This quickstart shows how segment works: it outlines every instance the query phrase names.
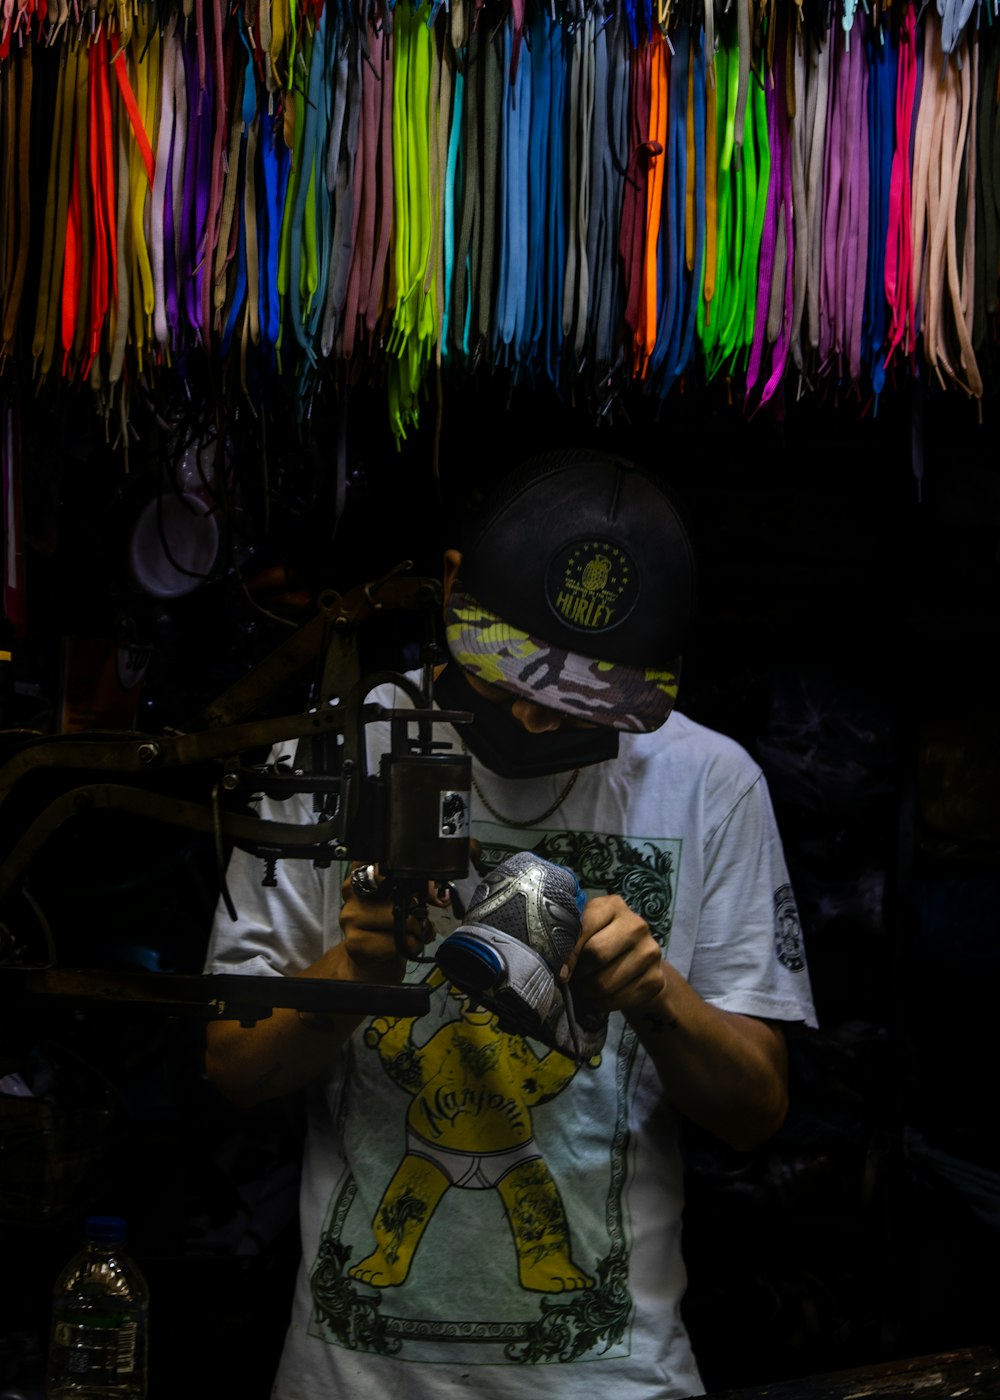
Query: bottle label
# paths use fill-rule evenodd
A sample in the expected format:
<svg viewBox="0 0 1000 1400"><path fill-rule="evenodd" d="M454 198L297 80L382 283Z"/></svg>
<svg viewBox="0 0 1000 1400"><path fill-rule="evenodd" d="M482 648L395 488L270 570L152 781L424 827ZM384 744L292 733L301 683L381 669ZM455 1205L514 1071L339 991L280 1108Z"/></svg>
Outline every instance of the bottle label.
<svg viewBox="0 0 1000 1400"><path fill-rule="evenodd" d="M52 1363L56 1369L74 1377L86 1376L94 1380L110 1383L133 1375L136 1360L137 1326L135 1322L117 1320L110 1325L81 1324L60 1320L54 1324Z"/></svg>

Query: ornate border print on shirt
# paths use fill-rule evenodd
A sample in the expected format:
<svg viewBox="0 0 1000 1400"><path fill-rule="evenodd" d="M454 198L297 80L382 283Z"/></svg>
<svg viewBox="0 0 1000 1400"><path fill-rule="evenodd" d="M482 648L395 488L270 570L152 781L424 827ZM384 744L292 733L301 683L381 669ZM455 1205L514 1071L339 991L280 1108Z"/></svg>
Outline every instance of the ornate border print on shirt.
<svg viewBox="0 0 1000 1400"><path fill-rule="evenodd" d="M439 969L413 968L431 989L431 1009L423 1018L373 1017L355 1042L343 1111L344 1167L332 1196L311 1277L313 1304L309 1333L333 1345L415 1360L514 1365L626 1355L633 1307L628 1280L631 1225L625 1199L629 1106L637 1078L639 1042L623 1018L596 1061L582 1066L536 1042L501 1031L494 1017L445 981ZM621 894L667 948L672 922L681 842L567 832L539 832L532 847L537 854L575 870L585 891ZM481 874L527 846L496 825L477 823ZM478 1257L481 1267L456 1269L454 1260ZM584 1153L580 1145L596 1135L602 1147Z"/></svg>

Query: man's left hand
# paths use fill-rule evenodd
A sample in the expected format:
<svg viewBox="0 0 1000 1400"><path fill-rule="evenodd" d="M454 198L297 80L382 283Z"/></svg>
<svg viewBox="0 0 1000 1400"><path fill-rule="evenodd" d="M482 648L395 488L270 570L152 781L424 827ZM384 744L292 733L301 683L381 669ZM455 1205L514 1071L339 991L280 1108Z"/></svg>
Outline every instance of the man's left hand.
<svg viewBox="0 0 1000 1400"><path fill-rule="evenodd" d="M580 937L561 974L564 981L572 975L574 990L604 1011L634 1012L658 996L664 985L664 968L662 951L644 920L617 894L590 898L583 911Z"/></svg>

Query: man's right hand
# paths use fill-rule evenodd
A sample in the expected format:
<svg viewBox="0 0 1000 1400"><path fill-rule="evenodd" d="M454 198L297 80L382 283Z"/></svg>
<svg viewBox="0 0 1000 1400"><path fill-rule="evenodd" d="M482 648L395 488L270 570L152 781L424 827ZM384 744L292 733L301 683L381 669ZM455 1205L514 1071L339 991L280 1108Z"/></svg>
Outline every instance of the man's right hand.
<svg viewBox="0 0 1000 1400"><path fill-rule="evenodd" d="M356 980L385 983L399 983L403 979L407 959L422 955L428 942L433 940L434 934L424 908L422 913L408 915L401 930L397 930L393 899L393 881L378 881L378 890L375 894L359 893L350 879L354 871L365 866L356 863L343 882L340 921L346 951L351 964L357 971ZM418 904L416 893L403 893L408 908L416 908Z"/></svg>

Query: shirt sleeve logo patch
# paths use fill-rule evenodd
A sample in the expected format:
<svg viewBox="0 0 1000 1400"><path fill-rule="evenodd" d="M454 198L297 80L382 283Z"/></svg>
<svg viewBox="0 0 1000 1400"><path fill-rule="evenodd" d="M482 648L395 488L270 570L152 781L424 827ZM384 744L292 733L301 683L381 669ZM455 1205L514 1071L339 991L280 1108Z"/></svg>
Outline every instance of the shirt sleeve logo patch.
<svg viewBox="0 0 1000 1400"><path fill-rule="evenodd" d="M801 972L805 966L802 930L797 906L791 885L785 883L775 891L775 946L778 959L784 967L793 972Z"/></svg>

